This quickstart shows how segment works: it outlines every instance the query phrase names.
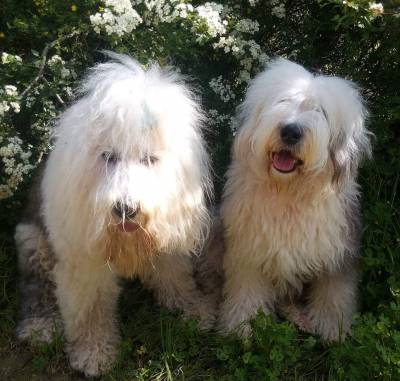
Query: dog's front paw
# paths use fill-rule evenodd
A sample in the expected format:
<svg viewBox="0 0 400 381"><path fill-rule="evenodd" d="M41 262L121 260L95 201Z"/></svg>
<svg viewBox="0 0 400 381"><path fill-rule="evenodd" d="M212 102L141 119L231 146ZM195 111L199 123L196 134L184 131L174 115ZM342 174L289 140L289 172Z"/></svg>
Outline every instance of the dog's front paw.
<svg viewBox="0 0 400 381"><path fill-rule="evenodd" d="M67 351L71 367L76 370L83 373L87 377L94 377L99 376L110 370L117 354L117 345L113 342L92 342L90 343L87 342L83 343L67 344Z"/></svg>
<svg viewBox="0 0 400 381"><path fill-rule="evenodd" d="M252 333L252 328L249 320L231 320L227 321L226 319L220 319L217 324L218 330L222 335L226 335L235 334L241 338L241 339L245 340L251 337Z"/></svg>
<svg viewBox="0 0 400 381"><path fill-rule="evenodd" d="M328 342L339 341L343 341L349 332L350 330L350 324L348 321L344 321L341 317L329 312L308 310L305 314L308 324L309 329L307 329L308 332L313 333L320 335L323 340Z"/></svg>
<svg viewBox="0 0 400 381"><path fill-rule="evenodd" d="M56 330L57 322L54 317L36 317L32 318L27 318L22 320L18 325L16 331L16 335L19 340L24 341L36 341L49 343L53 340Z"/></svg>
<svg viewBox="0 0 400 381"><path fill-rule="evenodd" d="M300 306L290 303L283 305L279 306L279 315L290 321L296 325L300 330L310 333L315 333L315 324L310 318L304 309Z"/></svg>
<svg viewBox="0 0 400 381"><path fill-rule="evenodd" d="M209 303L206 301L202 301L185 312L186 316L200 320L199 321L199 328L206 330L213 328L216 322L217 318L217 307L211 303Z"/></svg>

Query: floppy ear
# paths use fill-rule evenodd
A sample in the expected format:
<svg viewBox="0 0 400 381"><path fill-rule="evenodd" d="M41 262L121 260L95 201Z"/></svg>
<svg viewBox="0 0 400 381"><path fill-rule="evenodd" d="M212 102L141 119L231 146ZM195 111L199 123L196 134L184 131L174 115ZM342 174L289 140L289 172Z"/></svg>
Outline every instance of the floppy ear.
<svg viewBox="0 0 400 381"><path fill-rule="evenodd" d="M357 90L353 87L351 87L353 97L350 101L351 106L350 109L342 110L342 116L338 121L343 125L336 129L340 131L330 145L330 155L334 171L332 179L333 184L339 189L343 189L349 180L357 176L358 169L360 162L364 156L371 157L371 146L369 136L372 135L365 127L365 121L368 113L364 106Z"/></svg>
<svg viewBox="0 0 400 381"><path fill-rule="evenodd" d="M236 124L239 126L237 134L234 140L233 147L233 154L234 158L243 160L247 158L250 153L255 151L254 150L252 138L254 134L254 131L260 122L262 109L262 104L258 104L250 109L248 105L247 108L239 107Z"/></svg>
<svg viewBox="0 0 400 381"><path fill-rule="evenodd" d="M337 150L331 148L330 154L333 167L333 171L332 182L337 189L342 190L349 180L349 179L357 177L357 171L358 167L357 158L353 156L351 151L348 147L344 147Z"/></svg>

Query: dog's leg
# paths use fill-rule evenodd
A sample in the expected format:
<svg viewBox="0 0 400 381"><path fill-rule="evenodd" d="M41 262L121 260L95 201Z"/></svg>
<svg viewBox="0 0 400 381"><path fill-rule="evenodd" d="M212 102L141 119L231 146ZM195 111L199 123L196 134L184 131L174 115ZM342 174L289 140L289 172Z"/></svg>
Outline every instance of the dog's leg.
<svg viewBox="0 0 400 381"><path fill-rule="evenodd" d="M197 286L193 274L193 266L191 256L183 254L176 254L162 253L153 262L153 266L149 265L142 277L143 284L154 291L156 297L160 304L170 309L178 309L183 311L186 316L199 318L201 327L206 329L211 328L215 320L216 310L216 306L213 302L213 298L209 298L200 291Z"/></svg>
<svg viewBox="0 0 400 381"><path fill-rule="evenodd" d="M115 358L119 341L119 334L116 322L115 313L119 291L116 277L105 264L88 258L73 260L73 256L68 253L56 265L55 269L56 293L63 320L67 342L66 349L72 368L82 372L87 376L97 376L109 368Z"/></svg>
<svg viewBox="0 0 400 381"><path fill-rule="evenodd" d="M311 332L321 335L323 339L330 341L343 339L351 329L352 318L356 308L357 281L358 277L356 271L349 269L342 272L337 272L333 274L324 274L312 283L305 312Z"/></svg>
<svg viewBox="0 0 400 381"><path fill-rule="evenodd" d="M18 325L16 331L18 339L23 340L35 340L47 342L51 341L54 335L59 316L58 310L54 293L55 286L52 280L52 272L55 260L49 249L44 233L39 226L33 223L21 223L16 226L15 238L18 254L18 260L20 275L21 309L21 320Z"/></svg>
<svg viewBox="0 0 400 381"><path fill-rule="evenodd" d="M225 282L223 292L223 300L219 324L222 332L230 332L236 329L243 338L251 334L251 327L248 321L255 316L260 308L267 314L273 312L273 307L275 299L275 292L273 288L268 285L260 270L246 266L225 266Z"/></svg>
<svg viewBox="0 0 400 381"><path fill-rule="evenodd" d="M218 308L222 297L223 271L222 264L224 249L224 241L222 225L219 220L220 219L215 218L206 244L203 250L199 256L194 256L193 259L194 275L196 282L202 293L212 300L216 309Z"/></svg>

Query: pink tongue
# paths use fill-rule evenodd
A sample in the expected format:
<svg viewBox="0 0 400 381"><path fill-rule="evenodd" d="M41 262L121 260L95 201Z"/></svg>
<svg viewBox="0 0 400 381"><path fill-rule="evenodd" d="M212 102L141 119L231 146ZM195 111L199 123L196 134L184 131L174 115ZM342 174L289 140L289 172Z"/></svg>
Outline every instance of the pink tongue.
<svg viewBox="0 0 400 381"><path fill-rule="evenodd" d="M132 232L136 231L139 227L139 224L135 222L125 220L125 221L118 224L118 227L121 231L126 232Z"/></svg>
<svg viewBox="0 0 400 381"><path fill-rule="evenodd" d="M273 164L276 169L285 172L289 172L293 170L295 166L296 160L290 153L286 152L278 152L273 155Z"/></svg>

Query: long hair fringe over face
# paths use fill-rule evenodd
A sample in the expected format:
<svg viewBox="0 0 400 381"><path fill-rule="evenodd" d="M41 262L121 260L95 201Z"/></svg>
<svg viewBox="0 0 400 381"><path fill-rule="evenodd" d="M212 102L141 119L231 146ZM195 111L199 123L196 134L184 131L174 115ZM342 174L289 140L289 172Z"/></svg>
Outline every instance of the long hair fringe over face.
<svg viewBox="0 0 400 381"><path fill-rule="evenodd" d="M239 107L239 118L241 127L235 141L234 155L239 161L246 162L259 181L266 181L276 187L298 192L300 185L308 184L306 178L312 179L316 187L329 183L341 188L354 178L361 158L365 154L370 156L371 150L368 132L364 125L367 113L358 89L353 83L342 78L319 75L315 76L299 65L284 59L277 59L252 81L243 104ZM297 144L288 146L282 139L282 128L295 125L300 129L303 137ZM296 162L288 173L283 173L274 167L274 156L281 153L281 163L288 165L284 160L292 160Z"/></svg>
<svg viewBox="0 0 400 381"><path fill-rule="evenodd" d="M209 220L205 199L211 188L207 155L200 128L203 117L195 98L176 73L164 70L155 65L144 71L138 63L126 56L110 53L113 61L97 65L84 80L80 89L81 98L60 117L55 133L55 147L48 160L42 188L44 197L44 214L50 235L62 236L72 250L80 250L83 242L87 245L84 250L90 252L110 247L127 250L137 247L137 251L166 252L176 251L185 252L195 250L205 237ZM133 221L139 227L135 232L127 232L117 227L129 226L122 221L130 216L114 214L117 204L137 211ZM110 257L110 253L103 253L107 259L117 255L114 251Z"/></svg>

